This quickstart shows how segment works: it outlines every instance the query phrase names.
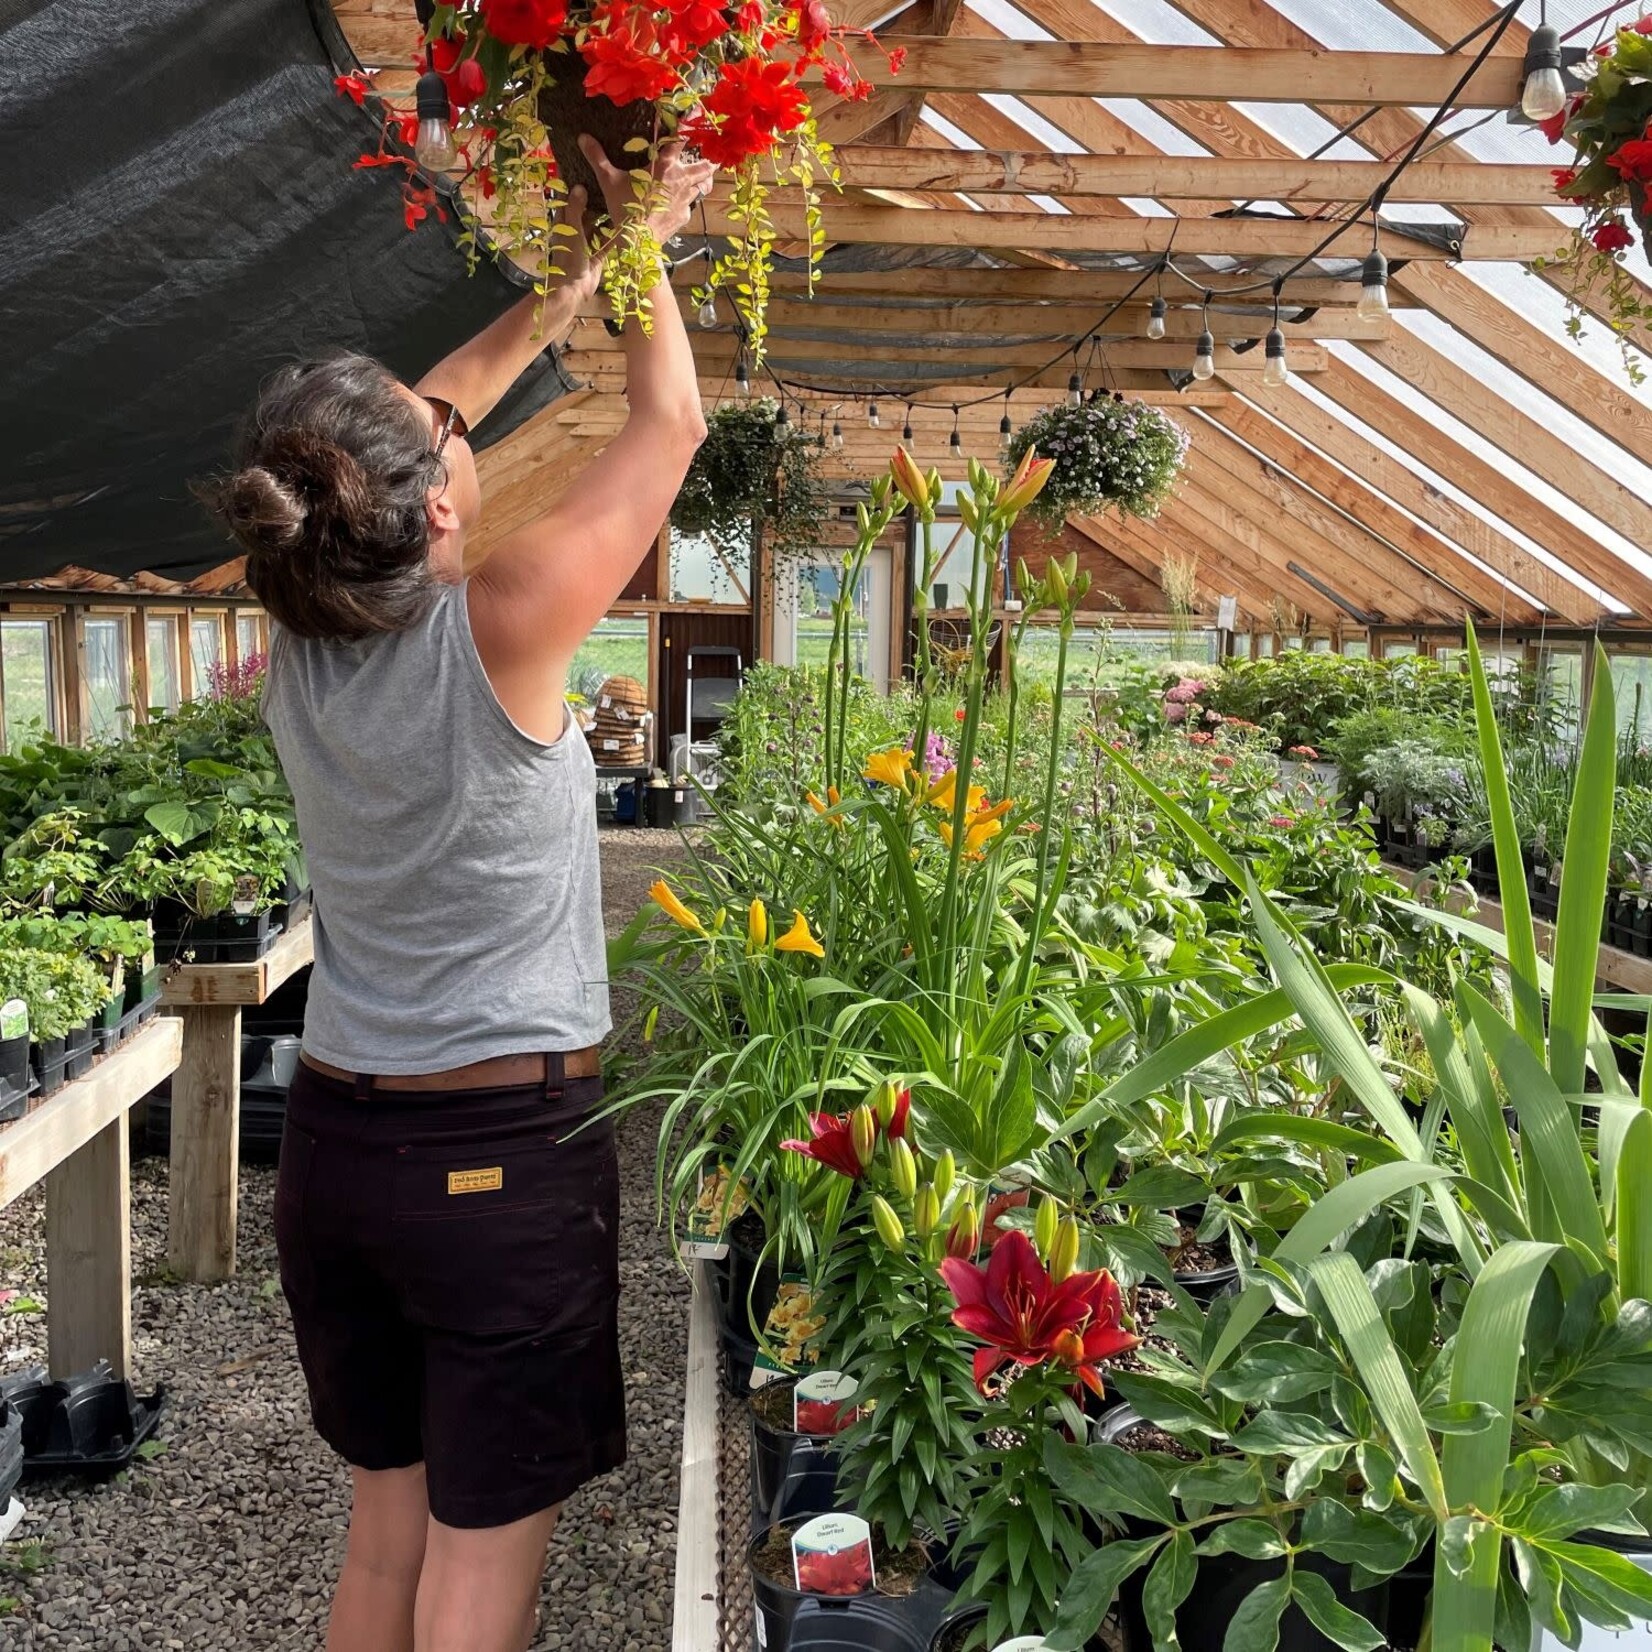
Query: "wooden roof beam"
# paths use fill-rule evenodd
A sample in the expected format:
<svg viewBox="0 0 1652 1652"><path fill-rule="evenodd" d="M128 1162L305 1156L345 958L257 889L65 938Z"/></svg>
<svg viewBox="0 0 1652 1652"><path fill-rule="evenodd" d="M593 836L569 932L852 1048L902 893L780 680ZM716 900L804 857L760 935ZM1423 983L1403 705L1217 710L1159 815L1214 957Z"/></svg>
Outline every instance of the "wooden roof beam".
<svg viewBox="0 0 1652 1652"><path fill-rule="evenodd" d="M1143 522L1114 513L1094 516L1071 516L1067 522L1075 531L1143 577L1161 582L1165 556L1192 550L1198 560L1197 585L1212 599L1229 593L1239 597L1243 611L1265 615L1270 591L1277 588L1273 575L1242 574L1215 527L1188 511L1176 517L1174 533L1164 521ZM1212 580L1209 569L1220 568L1220 580Z"/></svg>

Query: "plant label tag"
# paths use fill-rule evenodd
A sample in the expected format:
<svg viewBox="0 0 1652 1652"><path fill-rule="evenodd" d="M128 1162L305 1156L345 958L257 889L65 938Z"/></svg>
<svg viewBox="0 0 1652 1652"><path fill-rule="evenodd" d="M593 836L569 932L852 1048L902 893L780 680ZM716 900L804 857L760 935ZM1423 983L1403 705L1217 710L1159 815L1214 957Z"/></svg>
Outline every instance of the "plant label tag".
<svg viewBox="0 0 1652 1652"><path fill-rule="evenodd" d="M698 1177L695 1201L688 1211L679 1240L679 1250L686 1258L710 1261L724 1260L730 1251L725 1229L748 1209L749 1199L747 1186L743 1181L731 1187L727 1167L721 1167L708 1179L702 1170Z"/></svg>
<svg viewBox="0 0 1652 1652"><path fill-rule="evenodd" d="M824 1596L843 1597L867 1593L876 1585L870 1525L855 1515L835 1513L815 1517L798 1528L791 1538L796 1586L800 1592Z"/></svg>
<svg viewBox="0 0 1652 1652"><path fill-rule="evenodd" d="M1642 1622L1629 1631L1616 1632L1588 1623L1579 1624L1583 1634L1577 1652L1632 1652L1635 1647L1643 1647L1652 1641L1652 1625ZM1539 1628L1531 1652L1564 1652L1563 1643L1549 1631ZM1652 1574L1652 1552L1629 1553L1624 1557L1644 1572Z"/></svg>
<svg viewBox="0 0 1652 1652"><path fill-rule="evenodd" d="M20 998L13 998L0 1005L0 1039L11 1040L27 1036L30 1028L26 1003Z"/></svg>
<svg viewBox="0 0 1652 1652"><path fill-rule="evenodd" d="M1046 1652L1047 1642L1043 1636L1020 1636L999 1643L991 1652Z"/></svg>
<svg viewBox="0 0 1652 1652"><path fill-rule="evenodd" d="M767 1318L754 1365L751 1386L756 1388L778 1376L791 1376L801 1364L813 1361L817 1356L810 1351L809 1344L824 1327L825 1317L816 1310L812 1293L807 1283L797 1276L787 1275L779 1286L775 1303Z"/></svg>
<svg viewBox="0 0 1652 1652"><path fill-rule="evenodd" d="M793 1390L793 1419L795 1433L822 1436L832 1436L842 1432L858 1419L861 1411L852 1403L859 1387L856 1379L834 1370L819 1370L799 1379Z"/></svg>
<svg viewBox="0 0 1652 1652"><path fill-rule="evenodd" d="M1217 629L1225 631L1232 631L1236 628L1238 613L1238 601L1235 595L1228 595L1218 598ZM1014 1643L1010 1643L1011 1652L1020 1652L1014 1647Z"/></svg>

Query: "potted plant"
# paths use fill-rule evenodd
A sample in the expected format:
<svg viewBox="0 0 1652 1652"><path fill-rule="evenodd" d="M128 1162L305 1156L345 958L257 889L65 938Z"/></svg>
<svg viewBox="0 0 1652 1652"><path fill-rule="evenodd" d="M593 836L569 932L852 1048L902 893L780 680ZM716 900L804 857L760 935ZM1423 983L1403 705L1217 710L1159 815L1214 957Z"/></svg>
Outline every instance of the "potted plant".
<svg viewBox="0 0 1652 1652"><path fill-rule="evenodd" d="M813 435L783 417L781 403L766 397L718 406L707 418L707 437L697 451L671 510L672 525L683 533L704 536L728 551L747 550L759 525L770 565L777 570L818 546L829 512L829 497L820 474L821 451Z"/></svg>
<svg viewBox="0 0 1652 1652"><path fill-rule="evenodd" d="M805 76L817 68L830 91L861 98L870 92L821 0L753 0L739 8L683 5L660 11L618 0L460 0L434 6L419 63L425 72L416 109L384 101L379 147L357 163L402 171L408 227L456 208L473 258L486 246L509 255L542 283L557 269L557 236L545 200L582 184L594 206L602 201L575 140L587 131L639 179L636 204L613 229L603 277L616 320L648 325L646 299L664 267L665 255L648 227L648 160L665 141L682 140L730 174L728 214L739 226L709 269L696 303L726 292L760 360L773 244L777 236L765 202L777 182L801 191L811 232L811 259L824 242L818 193L837 176L829 147L818 138ZM338 79L339 91L363 105L372 87L366 78L349 74Z"/></svg>
<svg viewBox="0 0 1652 1652"><path fill-rule="evenodd" d="M1055 532L1071 514L1089 514L1111 506L1130 516L1154 517L1169 497L1185 459L1189 439L1182 427L1157 408L1097 391L1077 405L1064 403L1041 410L1011 437L1005 464L1013 470L1031 452L1053 461L1054 467L1037 498L1028 507L1029 514Z"/></svg>

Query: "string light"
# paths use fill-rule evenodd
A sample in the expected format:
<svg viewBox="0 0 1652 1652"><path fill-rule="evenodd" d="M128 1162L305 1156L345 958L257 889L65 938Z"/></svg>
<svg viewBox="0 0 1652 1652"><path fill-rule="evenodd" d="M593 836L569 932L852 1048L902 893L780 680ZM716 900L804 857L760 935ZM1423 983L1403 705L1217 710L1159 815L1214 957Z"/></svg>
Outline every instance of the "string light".
<svg viewBox="0 0 1652 1652"><path fill-rule="evenodd" d="M866 418L868 427L876 429L881 427L881 418L877 401L868 401Z"/></svg>
<svg viewBox="0 0 1652 1652"><path fill-rule="evenodd" d="M743 399L749 399L751 392L751 385L749 372L743 355L737 360L734 372L734 383L737 396Z"/></svg>
<svg viewBox="0 0 1652 1652"><path fill-rule="evenodd" d="M956 456L962 454L962 444L959 426L959 405L954 403L952 408L953 424L949 439L949 448L952 454Z"/></svg>
<svg viewBox="0 0 1652 1652"><path fill-rule="evenodd" d="M1203 304L1203 329L1197 341L1192 371L1195 379L1202 382L1211 380L1215 373L1215 341L1209 325L1208 307L1211 294L1207 290Z"/></svg>
<svg viewBox="0 0 1652 1652"><path fill-rule="evenodd" d="M1385 320L1390 314L1388 294L1389 268L1387 259L1376 242L1381 230L1377 228L1372 249L1363 262L1361 294L1356 309L1357 316L1363 320L1373 322Z"/></svg>
<svg viewBox="0 0 1652 1652"><path fill-rule="evenodd" d="M1069 377L1067 389L1069 403L1076 407L1082 405L1084 389L1083 379L1076 363L1076 346L1074 368Z"/></svg>
<svg viewBox="0 0 1652 1652"><path fill-rule="evenodd" d="M830 442L832 450L842 450L845 444L845 440L841 423L834 419L832 426Z"/></svg>
<svg viewBox="0 0 1652 1652"><path fill-rule="evenodd" d="M714 327L718 320L718 314L714 298L709 296L700 307L698 313L698 322L701 327L708 329Z"/></svg>
<svg viewBox="0 0 1652 1652"><path fill-rule="evenodd" d="M416 110L418 123L415 144L415 157L420 167L430 172L445 172L457 164L458 153L453 140L450 103L446 83L438 72L430 71L420 76L416 84Z"/></svg>
<svg viewBox="0 0 1652 1652"><path fill-rule="evenodd" d="M914 434L911 419L912 404L907 404L906 415L902 431L902 441L907 444L912 444L914 440Z"/></svg>
<svg viewBox="0 0 1652 1652"><path fill-rule="evenodd" d="M1160 295L1153 298L1146 330L1146 337L1151 340L1161 340L1166 336L1167 328L1166 321L1168 306L1164 296Z"/></svg>
<svg viewBox="0 0 1652 1652"><path fill-rule="evenodd" d="M1568 95L1562 72L1563 60L1560 38L1557 30L1547 22L1545 5L1543 22L1530 34L1524 62L1524 82L1520 108L1528 120L1539 124L1560 115L1567 105Z"/></svg>
<svg viewBox="0 0 1652 1652"><path fill-rule="evenodd" d="M1266 336L1263 380L1266 385L1276 387L1284 385L1289 377L1286 340L1280 324L1280 291L1277 284L1274 293L1274 324Z"/></svg>
<svg viewBox="0 0 1652 1652"><path fill-rule="evenodd" d="M773 425L777 433L785 434L789 429L790 422L788 412L782 400Z"/></svg>
<svg viewBox="0 0 1652 1652"><path fill-rule="evenodd" d="M999 424L1001 458L1007 460L1010 454L1013 432L1013 427L1010 414L1011 396L1011 388L1005 388L1005 408Z"/></svg>

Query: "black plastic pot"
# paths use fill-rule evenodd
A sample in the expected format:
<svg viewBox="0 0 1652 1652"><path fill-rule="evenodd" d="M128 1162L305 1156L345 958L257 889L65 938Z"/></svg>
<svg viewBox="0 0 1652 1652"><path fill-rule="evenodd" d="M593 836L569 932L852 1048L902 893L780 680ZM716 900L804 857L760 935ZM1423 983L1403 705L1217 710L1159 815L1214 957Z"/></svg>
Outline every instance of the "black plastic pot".
<svg viewBox="0 0 1652 1652"><path fill-rule="evenodd" d="M281 929L274 912L269 910L244 918L228 912L209 918L198 917L182 909L182 920L172 911L157 913L155 943L157 958L168 961L192 953L196 962L251 962L264 955Z"/></svg>
<svg viewBox="0 0 1652 1652"><path fill-rule="evenodd" d="M755 1394L749 1402L752 1445L752 1487L755 1527L761 1529L783 1521L829 1512L836 1506L837 1468L829 1437L774 1427L760 1415ZM798 1379L790 1378L772 1384L759 1391L763 1396L778 1392L790 1394Z"/></svg>
<svg viewBox="0 0 1652 1652"><path fill-rule="evenodd" d="M1652 956L1652 901L1637 897L1631 925L1630 949L1637 956Z"/></svg>
<svg viewBox="0 0 1652 1652"><path fill-rule="evenodd" d="M762 1259L763 1240L760 1225L742 1216L730 1225L728 1232L729 1250L726 1267L715 1276L719 1291L717 1305L720 1327L740 1337L752 1338L754 1326L764 1326L775 1303L781 1281L779 1271L771 1260Z"/></svg>
<svg viewBox="0 0 1652 1652"><path fill-rule="evenodd" d="M65 1070L67 1079L74 1080L85 1076L92 1066L97 1054L97 1031L95 1022L89 1022L84 1026L71 1030L66 1041L66 1061Z"/></svg>
<svg viewBox="0 0 1652 1652"><path fill-rule="evenodd" d="M0 1396L21 1414L25 1477L73 1473L93 1478L106 1478L125 1468L158 1423L164 1403L164 1390L158 1389L146 1399L139 1398L128 1381L115 1379L107 1361L101 1361L89 1371L63 1381L52 1382L43 1367L32 1367L0 1381Z"/></svg>
<svg viewBox="0 0 1652 1652"><path fill-rule="evenodd" d="M123 1007L125 1013L147 1005L157 1003L161 989L163 971L159 965L153 965L142 971L134 971L127 976Z"/></svg>
<svg viewBox="0 0 1652 1652"><path fill-rule="evenodd" d="M66 1042L62 1037L31 1043L29 1059L42 1096L50 1095L62 1087L67 1059Z"/></svg>
<svg viewBox="0 0 1652 1652"><path fill-rule="evenodd" d="M20 1409L6 1400L0 1398L0 1515L4 1514L9 1504L11 1497L22 1477L24 1460L23 1439L23 1418Z"/></svg>
<svg viewBox="0 0 1652 1652"><path fill-rule="evenodd" d="M23 1115L31 1088L30 1057L30 1039L25 1033L15 1038L0 1041L0 1122L7 1122Z"/></svg>
<svg viewBox="0 0 1652 1652"><path fill-rule="evenodd" d="M924 1652L952 1603L961 1580L942 1562L911 1593L899 1596L876 1593L840 1598L806 1595L787 1584L779 1584L763 1575L750 1559L769 1534L767 1528L754 1537L747 1551L757 1619L755 1645L762 1652L802 1652L802 1648L841 1648L858 1652Z"/></svg>

